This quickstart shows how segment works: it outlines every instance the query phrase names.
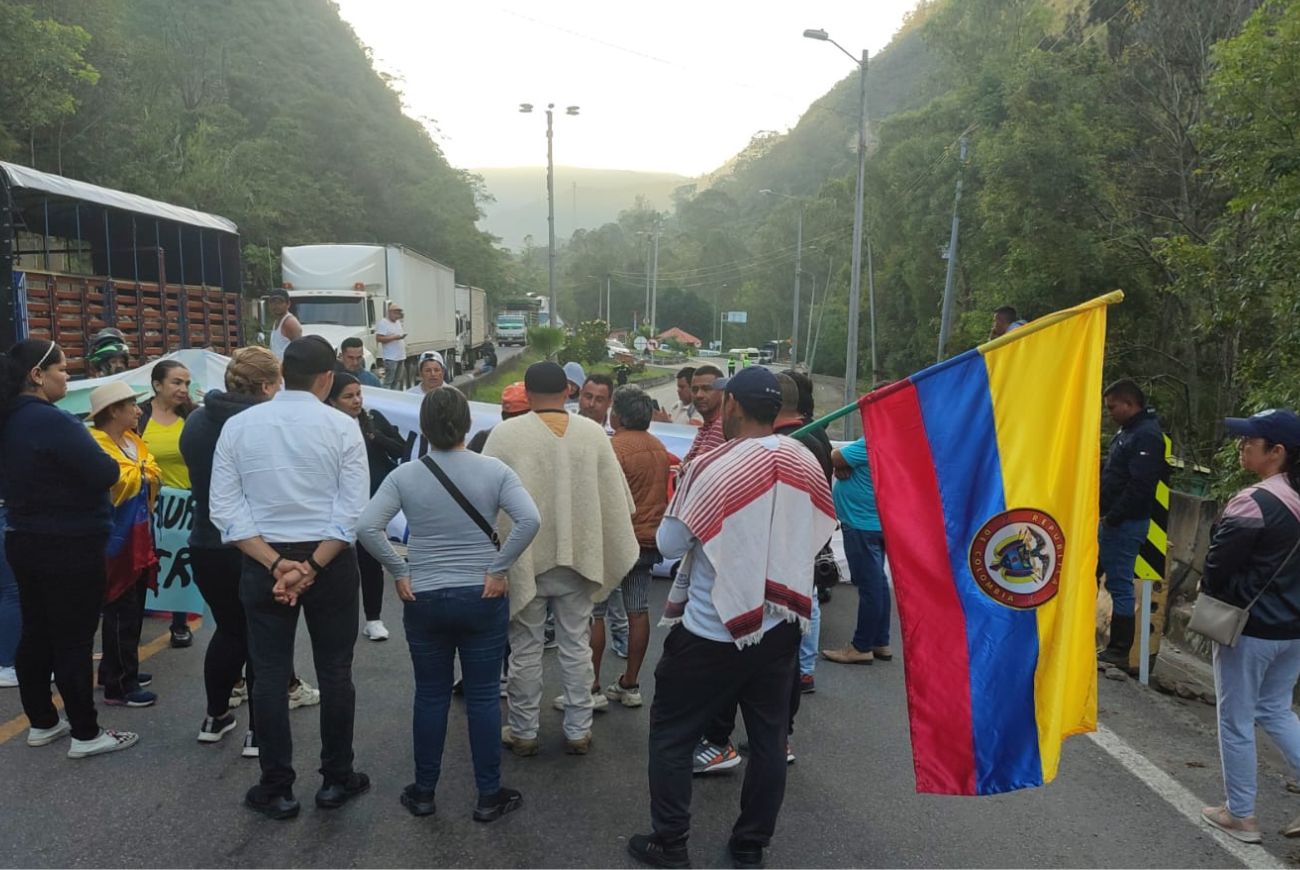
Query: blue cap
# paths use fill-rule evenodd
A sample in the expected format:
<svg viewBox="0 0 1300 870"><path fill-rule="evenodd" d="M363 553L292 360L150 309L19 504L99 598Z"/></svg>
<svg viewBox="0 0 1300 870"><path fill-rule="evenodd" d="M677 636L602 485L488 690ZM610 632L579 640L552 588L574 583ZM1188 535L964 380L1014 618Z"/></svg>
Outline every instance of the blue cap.
<svg viewBox="0 0 1300 870"><path fill-rule="evenodd" d="M715 380L712 387L716 390L722 390L734 396L746 410L753 410L764 405L773 405L779 408L782 404L782 393L776 377L769 369L761 366L749 366L729 377Z"/></svg>
<svg viewBox="0 0 1300 870"><path fill-rule="evenodd" d="M571 361L564 364L563 369L568 381L573 383L580 387L584 385L586 381L586 377L585 372L581 364L575 361Z"/></svg>
<svg viewBox="0 0 1300 870"><path fill-rule="evenodd" d="M1235 436L1246 437L1261 437L1273 443L1282 445L1288 448L1300 447L1300 416L1288 409L1267 409L1247 418L1227 418L1225 422L1228 433Z"/></svg>

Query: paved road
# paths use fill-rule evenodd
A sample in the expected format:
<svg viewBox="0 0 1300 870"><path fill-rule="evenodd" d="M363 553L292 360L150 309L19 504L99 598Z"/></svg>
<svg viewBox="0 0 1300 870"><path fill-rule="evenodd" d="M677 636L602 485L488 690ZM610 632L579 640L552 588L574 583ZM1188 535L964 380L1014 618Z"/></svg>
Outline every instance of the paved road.
<svg viewBox="0 0 1300 870"><path fill-rule="evenodd" d="M470 820L473 789L462 707L455 703L437 816L414 820L398 805L398 792L411 778L409 715L412 683L396 598L389 591L385 614L394 639L382 644L357 641L357 765L374 779L372 792L337 812L312 808L319 723L314 709L293 712L303 815L293 822L273 823L240 807L241 794L256 778L256 762L239 758L240 730L216 746L194 741L203 712L202 655L210 634L201 629L191 650L162 649L148 660L161 701L154 709L101 711L105 725L140 730L142 744L127 752L76 762L63 757L68 744L29 749L20 731L0 745L0 866L345 866L633 866L624 852L627 834L647 829L646 746L648 708L598 713L593 753L583 758L563 755L558 712L543 711L542 755L529 759L504 758L505 782L524 791L526 807L492 826ZM903 866L1240 866L1279 866L1300 857L1290 843L1272 833L1300 809L1300 798L1286 793L1276 766L1262 773L1260 805L1268 846L1227 850L1087 736L1068 741L1058 781L1042 789L982 799L921 796L914 792L900 660L869 667L819 665L816 694L806 699L793 741L799 760L791 767L785 807L769 858L772 866L822 867ZM1149 693L1132 684L1101 681L1101 717L1109 732L1136 750L1129 762L1175 801L1207 804L1220 794L1217 758L1208 725L1211 708ZM724 775L696 782L692 853L696 866L720 866L738 800L740 775ZM824 645L843 643L851 628L856 596L842 586L824 612ZM0 690L0 731L20 713L16 690ZM559 691L554 653L547 653L547 698ZM298 668L312 677L305 629L299 637ZM165 633L165 620L147 621L145 639ZM668 583L654 583L651 606L661 607ZM663 631L656 628L651 659L657 659ZM653 675L646 675L646 697L653 694Z"/></svg>

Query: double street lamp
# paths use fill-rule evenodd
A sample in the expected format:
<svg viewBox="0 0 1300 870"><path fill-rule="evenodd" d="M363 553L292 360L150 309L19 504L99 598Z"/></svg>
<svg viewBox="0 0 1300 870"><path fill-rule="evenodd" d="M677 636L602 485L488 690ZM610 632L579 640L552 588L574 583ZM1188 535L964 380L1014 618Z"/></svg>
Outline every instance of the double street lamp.
<svg viewBox="0 0 1300 870"><path fill-rule="evenodd" d="M868 51L863 49L860 59L833 40L824 29L805 29L803 37L831 43L859 66L860 91L857 153L858 157L848 318L848 335L844 397L846 405L855 402L858 397L857 385L859 314L861 287L861 262L863 243L863 210L866 143L866 132ZM871 372L873 385L878 379L874 295L873 289L869 298L871 342Z"/></svg>
<svg viewBox="0 0 1300 870"><path fill-rule="evenodd" d="M555 103L548 103L545 111L547 120L547 188L548 210L548 264L549 326L556 327L559 321L555 282L556 247L555 242L554 199L553 130L553 116ZM530 103L520 103L519 113L533 113L534 106ZM565 107L565 115L575 116L579 114L579 107L575 105Z"/></svg>

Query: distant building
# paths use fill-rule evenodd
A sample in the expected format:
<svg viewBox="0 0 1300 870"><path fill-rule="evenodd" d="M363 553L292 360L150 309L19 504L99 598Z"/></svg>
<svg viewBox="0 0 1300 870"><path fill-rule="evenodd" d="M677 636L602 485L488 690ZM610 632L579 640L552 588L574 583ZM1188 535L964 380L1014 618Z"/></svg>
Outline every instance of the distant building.
<svg viewBox="0 0 1300 870"><path fill-rule="evenodd" d="M674 327L659 334L657 338L661 341L672 341L681 345L690 345L698 348L702 346L703 342L698 338L677 327Z"/></svg>

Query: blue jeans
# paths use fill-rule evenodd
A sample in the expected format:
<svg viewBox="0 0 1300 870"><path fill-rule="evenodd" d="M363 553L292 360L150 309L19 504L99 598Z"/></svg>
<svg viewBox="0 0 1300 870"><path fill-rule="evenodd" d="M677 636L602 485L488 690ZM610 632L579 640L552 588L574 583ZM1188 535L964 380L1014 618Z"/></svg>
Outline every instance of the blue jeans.
<svg viewBox="0 0 1300 870"><path fill-rule="evenodd" d="M471 751L479 797L495 796L500 790L501 719L499 690L502 661L506 647L509 616L508 597L483 599L481 585L416 592L415 601L404 603L403 622L414 669L413 738L417 789L430 794L435 791L440 775L453 678L453 657L459 654L469 726Z"/></svg>
<svg viewBox="0 0 1300 870"><path fill-rule="evenodd" d="M1136 561L1142 544L1146 539L1150 521L1146 519L1127 520L1113 527L1100 523L1098 534L1100 566L1106 577L1105 584L1113 603L1113 614L1133 616L1135 612L1134 578Z"/></svg>
<svg viewBox="0 0 1300 870"><path fill-rule="evenodd" d="M858 652L868 652L874 648L888 646L890 639L891 604L889 587L884 568L884 540L882 532L859 530L842 525L845 555L849 566L851 581L858 591L859 599L857 619L852 645Z"/></svg>
<svg viewBox="0 0 1300 870"><path fill-rule="evenodd" d="M1271 640L1242 635L1236 647L1215 646L1213 654L1221 760L1228 809L1234 816L1245 817L1255 814L1257 768L1255 730L1256 723L1269 734L1290 765L1294 774L1300 777L1300 721L1292 708L1292 692L1300 673L1300 640Z"/></svg>
<svg viewBox="0 0 1300 870"><path fill-rule="evenodd" d="M13 667L20 638L22 622L18 588L16 578L4 555L3 547L0 547L0 667ZM0 534L6 526L4 506L0 503Z"/></svg>
<svg viewBox="0 0 1300 870"><path fill-rule="evenodd" d="M819 599L814 591L812 598L812 608L809 633L802 635L799 650L799 671L801 675L810 675L814 673L819 650L820 636L821 611Z"/></svg>

